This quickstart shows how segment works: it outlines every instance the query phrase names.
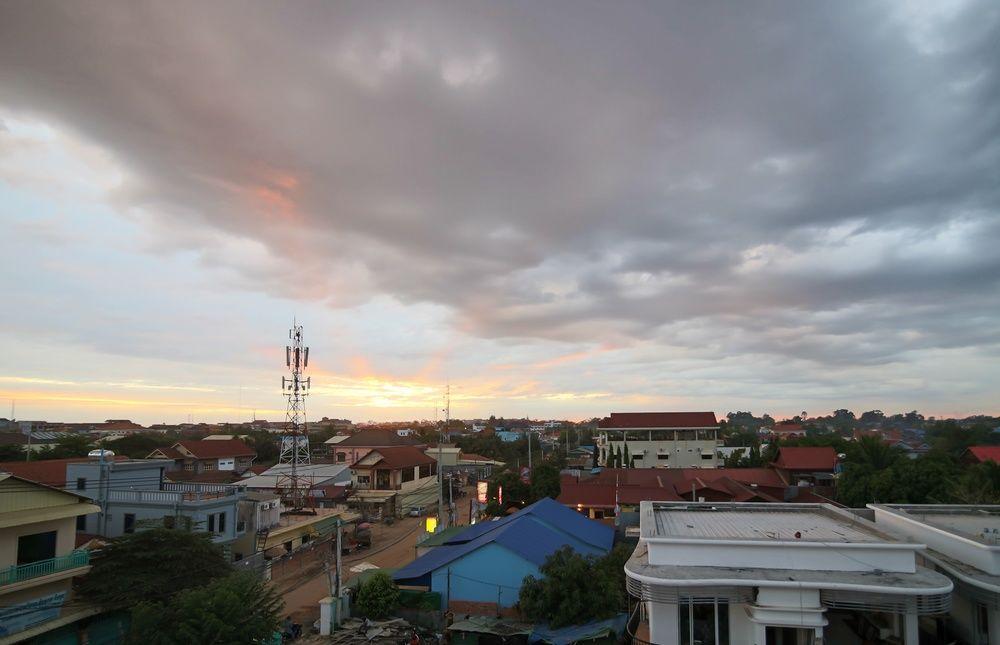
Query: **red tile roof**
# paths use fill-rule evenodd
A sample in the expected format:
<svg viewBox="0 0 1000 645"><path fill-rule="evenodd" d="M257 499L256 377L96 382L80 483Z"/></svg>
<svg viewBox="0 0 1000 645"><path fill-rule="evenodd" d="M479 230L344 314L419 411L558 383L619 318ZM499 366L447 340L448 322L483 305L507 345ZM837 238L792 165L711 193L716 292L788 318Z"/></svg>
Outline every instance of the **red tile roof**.
<svg viewBox="0 0 1000 645"><path fill-rule="evenodd" d="M570 506L576 506L614 508L616 488L618 503L632 505L644 501L680 501L690 496L693 484L695 490L713 490L735 501L781 501L787 486L776 471L766 468L728 469L603 469L593 476L577 481L575 476L566 474L561 477L561 493L557 501Z"/></svg>
<svg viewBox="0 0 1000 645"><path fill-rule="evenodd" d="M976 461L981 462L991 461L996 463L1000 463L1000 446L972 446L967 449L967 454L971 455Z"/></svg>
<svg viewBox="0 0 1000 645"><path fill-rule="evenodd" d="M598 424L599 428L619 429L631 428L712 428L718 425L714 412L648 412L646 413L611 413L610 417L601 420Z"/></svg>
<svg viewBox="0 0 1000 645"><path fill-rule="evenodd" d="M233 457L256 457L256 452L239 439L228 439L230 440L186 441L178 442L175 446L180 446L188 451L198 459L207 459Z"/></svg>
<svg viewBox="0 0 1000 645"><path fill-rule="evenodd" d="M399 468L436 463L436 460L425 454L421 449L411 446L394 446L374 449L372 452L381 456L381 459L374 464L377 465L386 466L390 468Z"/></svg>
<svg viewBox="0 0 1000 645"><path fill-rule="evenodd" d="M66 473L68 464L88 462L91 458L81 457L75 458L54 459L35 461L24 461L4 462L0 463L0 471L8 472L18 477L58 488L66 487ZM113 456L112 460L117 461L128 460L127 456Z"/></svg>
<svg viewBox="0 0 1000 645"><path fill-rule="evenodd" d="M837 453L833 447L827 446L823 447L780 447L778 457L772 465L778 468L795 471L820 471L833 472L837 464Z"/></svg>

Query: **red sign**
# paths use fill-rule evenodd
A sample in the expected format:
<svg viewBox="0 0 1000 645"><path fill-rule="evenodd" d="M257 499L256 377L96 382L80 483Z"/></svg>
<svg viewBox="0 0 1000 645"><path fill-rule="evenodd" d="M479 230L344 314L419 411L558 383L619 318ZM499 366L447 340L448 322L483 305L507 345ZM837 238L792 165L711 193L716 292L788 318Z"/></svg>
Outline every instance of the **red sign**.
<svg viewBox="0 0 1000 645"><path fill-rule="evenodd" d="M498 505L502 505L503 502L502 497L502 486L498 486L497 490L498 500Z"/></svg>
<svg viewBox="0 0 1000 645"><path fill-rule="evenodd" d="M481 482L477 482L477 502L481 504L488 504L488 482L484 481L479 481Z"/></svg>

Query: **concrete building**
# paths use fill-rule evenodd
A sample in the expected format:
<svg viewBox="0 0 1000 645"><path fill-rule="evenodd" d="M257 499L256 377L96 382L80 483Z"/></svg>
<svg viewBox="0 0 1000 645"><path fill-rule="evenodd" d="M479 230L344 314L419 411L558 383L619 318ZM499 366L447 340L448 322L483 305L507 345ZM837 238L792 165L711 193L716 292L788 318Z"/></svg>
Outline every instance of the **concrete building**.
<svg viewBox="0 0 1000 645"><path fill-rule="evenodd" d="M720 463L716 450L721 444L718 437L719 425L713 412L656 412L652 413L613 413L598 423L597 438L598 460L600 465L607 465L609 457L619 453L630 463L622 465L637 468L716 468Z"/></svg>
<svg viewBox="0 0 1000 645"><path fill-rule="evenodd" d="M71 607L72 579L90 571L88 551L74 551L77 521L99 512L99 508L84 497L4 473L0 473L0 643L19 642L46 632L67 622L97 613L96 608Z"/></svg>
<svg viewBox="0 0 1000 645"><path fill-rule="evenodd" d="M930 505L868 505L874 511L876 525L895 534L926 545L928 549L920 555L925 565L947 576L955 585L949 619L943 627L947 638L975 645L1000 645L1000 506Z"/></svg>
<svg viewBox="0 0 1000 645"><path fill-rule="evenodd" d="M919 618L943 614L949 611L953 584L947 576L918 565L926 545L904 541L850 512L823 504L731 504L642 502L640 510L640 542L625 568L628 591L641 601L637 641L663 644L795 645L885 643L918 644Z"/></svg>
<svg viewBox="0 0 1000 645"><path fill-rule="evenodd" d="M73 492L90 498L103 508L101 512L88 518L77 527L80 532L112 538L154 526L195 528L213 534L213 540L221 544L229 544L247 529L238 522L238 503L244 497L245 487L213 484L168 482L164 478L165 471L172 466L172 461L163 459L121 460L104 463L103 470L100 462L94 459L83 462L67 463L66 468L67 488Z"/></svg>

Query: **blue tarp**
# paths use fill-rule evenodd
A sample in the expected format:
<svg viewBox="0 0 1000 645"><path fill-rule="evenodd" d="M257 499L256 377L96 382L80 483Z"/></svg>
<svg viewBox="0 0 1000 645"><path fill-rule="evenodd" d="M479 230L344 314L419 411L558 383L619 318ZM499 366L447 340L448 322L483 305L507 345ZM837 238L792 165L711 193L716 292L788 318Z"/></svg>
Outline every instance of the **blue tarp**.
<svg viewBox="0 0 1000 645"><path fill-rule="evenodd" d="M627 614L623 613L605 620L561 628L556 630L550 629L544 624L536 625L534 630L529 637L528 643L548 643L552 645L568 645L579 642L589 641L611 635L618 636L624 631L628 618Z"/></svg>

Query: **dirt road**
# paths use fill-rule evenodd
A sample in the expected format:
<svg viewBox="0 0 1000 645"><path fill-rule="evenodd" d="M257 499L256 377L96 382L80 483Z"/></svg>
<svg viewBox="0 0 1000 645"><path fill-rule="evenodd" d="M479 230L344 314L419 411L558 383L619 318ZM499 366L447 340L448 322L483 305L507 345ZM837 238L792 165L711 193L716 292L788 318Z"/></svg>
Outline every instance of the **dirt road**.
<svg viewBox="0 0 1000 645"><path fill-rule="evenodd" d="M346 556L342 559L342 572L345 583L358 574L350 572L350 567L365 562L381 568L399 568L415 559L417 537L422 533L425 518L404 517L390 526L380 523L373 527L372 547L368 550ZM283 592L286 615L291 614L294 620L308 627L319 618L319 600L330 595L328 575L317 565L285 578L274 580L275 586ZM458 512L457 524L464 525L468 523L468 511L462 512L462 505L468 506L468 496L457 502ZM473 494L471 487L466 493Z"/></svg>

